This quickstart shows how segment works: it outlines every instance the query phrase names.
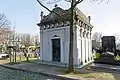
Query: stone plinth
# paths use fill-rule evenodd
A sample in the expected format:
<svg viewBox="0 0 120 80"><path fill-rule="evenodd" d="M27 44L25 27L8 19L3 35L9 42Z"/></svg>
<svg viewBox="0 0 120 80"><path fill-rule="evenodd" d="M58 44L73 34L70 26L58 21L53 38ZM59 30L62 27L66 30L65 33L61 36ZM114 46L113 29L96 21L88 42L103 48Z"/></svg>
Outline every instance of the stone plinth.
<svg viewBox="0 0 120 80"><path fill-rule="evenodd" d="M101 55L100 59L95 62L101 63L110 64L120 64L120 62L116 61L115 58L114 53L107 52L102 54Z"/></svg>

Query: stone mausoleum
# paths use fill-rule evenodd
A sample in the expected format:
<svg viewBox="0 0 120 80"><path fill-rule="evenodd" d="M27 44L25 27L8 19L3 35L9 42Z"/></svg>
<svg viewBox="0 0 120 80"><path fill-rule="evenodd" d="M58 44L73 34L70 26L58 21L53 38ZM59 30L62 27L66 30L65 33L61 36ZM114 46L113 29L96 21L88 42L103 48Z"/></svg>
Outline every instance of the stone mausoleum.
<svg viewBox="0 0 120 80"><path fill-rule="evenodd" d="M41 19L40 23L36 24L40 27L40 62L44 63L45 64L50 64L62 65L67 67L68 66L69 54L69 47L70 29L70 9L66 10L63 9L59 7L55 7L52 11L52 12L47 15L44 15L42 11L41 14ZM93 61L92 49L91 32L93 27L90 23L90 17L91 16L87 17L77 8L75 8L75 12L76 11L74 15L75 16L74 21L74 40L73 52L74 62L74 66L77 67L81 67ZM59 15L63 17L63 18L60 17L53 12L55 12L59 14Z"/></svg>

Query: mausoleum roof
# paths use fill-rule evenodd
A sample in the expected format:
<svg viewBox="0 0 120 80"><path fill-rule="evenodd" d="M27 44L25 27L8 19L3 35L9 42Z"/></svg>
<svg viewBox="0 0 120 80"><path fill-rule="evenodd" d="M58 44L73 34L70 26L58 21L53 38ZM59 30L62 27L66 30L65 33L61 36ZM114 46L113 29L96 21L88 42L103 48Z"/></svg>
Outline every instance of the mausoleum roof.
<svg viewBox="0 0 120 80"><path fill-rule="evenodd" d="M45 16L44 15L40 23L38 23L38 26L40 26L40 25L49 24L51 23L61 22L61 21L69 21L70 20L70 9L67 10L65 10L59 7L56 7L52 10L52 12ZM85 16L78 8L75 8L76 9L76 13L77 14L79 19L85 22L89 23L89 20L88 17ZM56 13L58 13L60 16L57 15ZM62 16L61 18L60 16ZM53 13L56 12L56 13ZM64 19L63 19L64 18Z"/></svg>

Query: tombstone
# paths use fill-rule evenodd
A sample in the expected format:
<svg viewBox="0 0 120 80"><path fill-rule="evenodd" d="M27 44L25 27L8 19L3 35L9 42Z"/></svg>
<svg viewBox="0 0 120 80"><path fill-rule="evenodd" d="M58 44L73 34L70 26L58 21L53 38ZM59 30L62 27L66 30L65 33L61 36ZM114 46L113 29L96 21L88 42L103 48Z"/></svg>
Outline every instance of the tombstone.
<svg viewBox="0 0 120 80"><path fill-rule="evenodd" d="M109 64L119 64L119 61L116 61L115 57L117 52L116 48L115 37L113 36L103 36L102 39L102 51L103 51L99 60L96 60L95 62Z"/></svg>
<svg viewBox="0 0 120 80"><path fill-rule="evenodd" d="M115 38L114 36L103 36L102 39L102 49L105 53L106 51L115 52L116 51L116 47Z"/></svg>

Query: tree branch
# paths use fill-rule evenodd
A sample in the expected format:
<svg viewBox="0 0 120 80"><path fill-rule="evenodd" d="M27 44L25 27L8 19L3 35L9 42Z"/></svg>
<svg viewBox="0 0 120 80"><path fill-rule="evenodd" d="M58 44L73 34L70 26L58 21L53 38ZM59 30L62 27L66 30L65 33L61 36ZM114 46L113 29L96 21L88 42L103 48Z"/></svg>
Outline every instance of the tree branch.
<svg viewBox="0 0 120 80"><path fill-rule="evenodd" d="M0 29L2 26L7 27L5 26L4 26L7 22L7 20L4 21L4 23L3 21L1 25L0 23Z"/></svg>
<svg viewBox="0 0 120 80"><path fill-rule="evenodd" d="M84 0L78 0L73 6L72 8L74 9L77 5L78 4L82 2Z"/></svg>
<svg viewBox="0 0 120 80"><path fill-rule="evenodd" d="M0 14L0 19L1 21L4 17L4 14Z"/></svg>
<svg viewBox="0 0 120 80"><path fill-rule="evenodd" d="M64 20L65 18L61 16L61 15L54 11L52 11L41 3L39 0L36 1L39 3L39 4L50 12L53 12L57 15Z"/></svg>

